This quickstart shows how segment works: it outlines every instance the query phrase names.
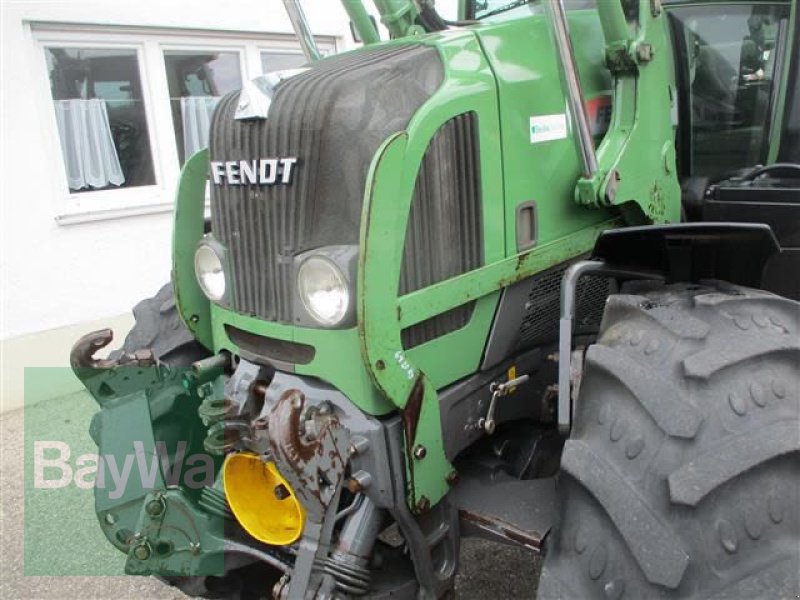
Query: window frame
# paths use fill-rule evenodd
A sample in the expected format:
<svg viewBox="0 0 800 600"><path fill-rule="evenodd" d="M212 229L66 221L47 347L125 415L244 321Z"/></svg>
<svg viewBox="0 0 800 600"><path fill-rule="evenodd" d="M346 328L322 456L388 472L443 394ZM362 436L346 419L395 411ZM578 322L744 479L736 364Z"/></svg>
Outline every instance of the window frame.
<svg viewBox="0 0 800 600"><path fill-rule="evenodd" d="M242 82L262 74L261 52L303 54L294 36L287 34L260 34L253 32L223 32L203 30L169 30L145 27L123 27L115 28L62 24L30 23L37 68L33 81L35 106L41 117L44 159L49 164L57 191L53 196L52 214L59 225L63 225L172 211L174 204L174 192L181 169L170 105L170 100L164 56L164 51L201 51L238 52ZM75 192L69 190L50 86L45 48L60 48L111 49L136 50L155 184L128 188ZM334 36L319 36L316 41L324 54L335 53L341 41Z"/></svg>
<svg viewBox="0 0 800 600"><path fill-rule="evenodd" d="M260 46L257 49L259 64L259 68L262 69L263 68L262 55L266 53L277 55L295 56L299 56L304 59L304 55L301 50L295 51L290 51L283 49L277 49ZM324 48L320 48L320 52L325 56L326 56Z"/></svg>

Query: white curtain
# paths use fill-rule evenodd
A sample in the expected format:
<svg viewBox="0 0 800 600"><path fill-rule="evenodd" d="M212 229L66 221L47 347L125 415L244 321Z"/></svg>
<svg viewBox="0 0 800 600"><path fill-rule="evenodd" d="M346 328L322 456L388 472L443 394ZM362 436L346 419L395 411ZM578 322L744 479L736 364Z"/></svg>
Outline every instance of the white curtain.
<svg viewBox="0 0 800 600"><path fill-rule="evenodd" d="M55 101L56 119L67 173L69 188L73 190L79 190L87 187L102 188L111 184L120 186L125 180L113 140L105 101L101 99L71 99Z"/></svg>
<svg viewBox="0 0 800 600"><path fill-rule="evenodd" d="M221 97L189 96L180 98L181 106L182 125L184 144L184 158L187 159L198 151L207 147L209 142L210 125L214 110Z"/></svg>

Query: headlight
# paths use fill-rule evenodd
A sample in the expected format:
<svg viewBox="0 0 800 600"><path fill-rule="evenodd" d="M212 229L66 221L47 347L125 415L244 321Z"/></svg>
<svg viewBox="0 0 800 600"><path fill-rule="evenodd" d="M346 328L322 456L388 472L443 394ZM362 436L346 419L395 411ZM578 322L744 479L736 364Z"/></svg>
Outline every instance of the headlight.
<svg viewBox="0 0 800 600"><path fill-rule="evenodd" d="M217 302L224 298L226 290L226 284L222 261L219 255L210 245L204 243L199 245L195 253L195 271L198 283L205 294L212 301Z"/></svg>
<svg viewBox="0 0 800 600"><path fill-rule="evenodd" d="M350 295L346 279L340 269L330 260L321 256L312 256L305 260L300 267L298 273L298 290L300 298L305 308L312 317L324 326L332 327L340 323L347 313L350 301Z"/></svg>

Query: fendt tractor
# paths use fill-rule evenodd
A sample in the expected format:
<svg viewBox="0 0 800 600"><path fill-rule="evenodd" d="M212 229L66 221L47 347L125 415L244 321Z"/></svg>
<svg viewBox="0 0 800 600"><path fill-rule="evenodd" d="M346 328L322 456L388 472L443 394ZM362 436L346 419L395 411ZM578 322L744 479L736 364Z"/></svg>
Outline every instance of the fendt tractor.
<svg viewBox="0 0 800 600"><path fill-rule="evenodd" d="M110 329L86 335L72 348L72 367L101 406L89 429L103 457L136 454L153 459L149 481L130 481L122 495L96 485L96 511L104 536L125 555L124 572L157 576L193 596L270 598L440 598L453 592L461 537L479 536L545 554L537 594L549 598L796 598L800 588L800 37L797 2L786 0L461 0L449 20L430 0L374 0L382 29L359 0L342 0L362 48L321 58L299 3L283 2L308 60L305 67L263 75L221 100L213 116L209 147L187 160L176 191L171 284L135 308L136 324L119 352L94 358L113 338Z"/></svg>

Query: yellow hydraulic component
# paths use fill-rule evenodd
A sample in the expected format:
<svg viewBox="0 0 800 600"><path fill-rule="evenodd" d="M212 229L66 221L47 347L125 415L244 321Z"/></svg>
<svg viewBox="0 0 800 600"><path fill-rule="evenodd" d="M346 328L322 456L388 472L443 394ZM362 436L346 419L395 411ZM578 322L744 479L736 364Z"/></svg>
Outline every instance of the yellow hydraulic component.
<svg viewBox="0 0 800 600"><path fill-rule="evenodd" d="M287 545L296 541L302 533L305 517L305 512L290 486L281 475L273 462L263 462L256 454L246 453L238 453L228 456L223 467L223 481L226 497L234 515L245 530L256 539L271 545Z"/></svg>

